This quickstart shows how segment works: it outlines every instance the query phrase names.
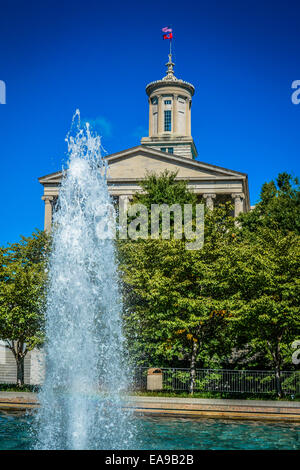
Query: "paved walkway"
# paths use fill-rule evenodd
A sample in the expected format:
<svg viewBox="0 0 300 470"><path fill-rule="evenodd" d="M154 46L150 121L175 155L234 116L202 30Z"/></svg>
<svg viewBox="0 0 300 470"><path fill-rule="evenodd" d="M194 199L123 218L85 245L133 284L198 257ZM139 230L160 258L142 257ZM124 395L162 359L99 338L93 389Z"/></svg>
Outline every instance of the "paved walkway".
<svg viewBox="0 0 300 470"><path fill-rule="evenodd" d="M280 420L300 422L300 402L292 401L243 400L231 399L208 399L186 398L153 397L141 396L127 396L125 407L141 414L162 415L166 416L219 418L263 420ZM28 392L0 392L0 410L23 410L38 407L37 394Z"/></svg>
<svg viewBox="0 0 300 470"><path fill-rule="evenodd" d="M133 396L128 398L128 405L137 412L155 415L161 415L193 417L208 417L238 419L258 419L277 420L300 421L300 402L280 401L254 400L222 399L173 398L163 397L135 397Z"/></svg>

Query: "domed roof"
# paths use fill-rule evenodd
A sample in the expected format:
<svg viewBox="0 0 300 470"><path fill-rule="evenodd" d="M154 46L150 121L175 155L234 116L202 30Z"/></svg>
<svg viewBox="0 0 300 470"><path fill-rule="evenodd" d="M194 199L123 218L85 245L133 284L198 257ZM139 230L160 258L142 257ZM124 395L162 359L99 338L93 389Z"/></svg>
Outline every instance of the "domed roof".
<svg viewBox="0 0 300 470"><path fill-rule="evenodd" d="M175 64L172 61L172 54L169 54L169 60L166 64L167 68L167 72L166 76L159 80L151 82L146 86L146 92L148 96L156 89L158 88L174 86L183 88L189 92L193 97L195 89L194 86L190 83L182 80L175 77L173 68Z"/></svg>

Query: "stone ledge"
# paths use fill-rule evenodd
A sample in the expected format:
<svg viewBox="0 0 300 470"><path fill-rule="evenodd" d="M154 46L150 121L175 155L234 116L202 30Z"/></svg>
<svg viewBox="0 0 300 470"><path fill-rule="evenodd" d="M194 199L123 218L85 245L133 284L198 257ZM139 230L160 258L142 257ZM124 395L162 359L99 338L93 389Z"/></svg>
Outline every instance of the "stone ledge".
<svg viewBox="0 0 300 470"><path fill-rule="evenodd" d="M128 396L125 402L125 408L133 410L135 413L160 416L211 418L236 419L284 421L300 422L300 402L253 400L215 399L177 398L137 396ZM0 410L23 410L38 407L37 394L28 392L0 392Z"/></svg>

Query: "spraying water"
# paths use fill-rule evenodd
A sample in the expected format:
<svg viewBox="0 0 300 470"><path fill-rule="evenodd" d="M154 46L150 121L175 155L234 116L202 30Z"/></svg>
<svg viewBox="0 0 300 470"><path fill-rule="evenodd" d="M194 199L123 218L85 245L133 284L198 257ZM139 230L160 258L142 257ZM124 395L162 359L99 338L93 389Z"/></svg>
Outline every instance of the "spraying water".
<svg viewBox="0 0 300 470"><path fill-rule="evenodd" d="M119 290L112 233L114 229L114 214L106 180L106 164L101 155L101 138L91 132L88 125L80 127L80 113L76 111L68 139L69 167L62 180L57 207L53 221L53 246L50 260L46 318L46 378L39 397L41 405L37 415L37 449L125 449L131 447L133 435L129 417L122 408L122 392L127 385L121 353L123 341L120 314L122 308Z"/></svg>

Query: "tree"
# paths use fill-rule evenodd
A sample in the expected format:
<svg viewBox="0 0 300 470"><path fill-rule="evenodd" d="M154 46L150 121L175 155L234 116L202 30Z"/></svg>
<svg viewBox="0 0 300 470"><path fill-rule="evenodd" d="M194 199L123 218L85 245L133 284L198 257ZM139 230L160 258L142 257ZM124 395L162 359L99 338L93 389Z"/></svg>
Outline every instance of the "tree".
<svg viewBox="0 0 300 470"><path fill-rule="evenodd" d="M225 352L230 349L229 340L226 329L230 322L231 316L226 307L226 303L221 290L217 288L219 281L215 268L217 260L223 256L224 250L232 240L231 232L234 228L233 219L229 216L231 205L225 205L212 211L206 211L205 220L205 242L203 250L188 251L183 240L144 240L119 242L119 248L121 267L125 284L125 295L126 309L124 317L129 347L133 354L135 361L141 364L161 364L180 359L188 360L190 368L190 394L194 391L196 365L204 351L207 356L213 355L217 350ZM174 174L165 173L160 176L150 175L142 184L145 194L137 195L134 202L140 202L150 208L153 203L183 204L195 202L195 195L189 192L185 182L176 183Z"/></svg>
<svg viewBox="0 0 300 470"><path fill-rule="evenodd" d="M197 198L196 194L189 191L187 186L187 182L183 180L179 181L176 181L177 172L171 172L166 170L158 175L154 173L147 172L145 178L139 183L144 192L138 193L134 196L134 202L144 204L149 209L151 208L151 204L167 204L171 205L176 203L181 205L188 204L194 204L197 202Z"/></svg>
<svg viewBox="0 0 300 470"><path fill-rule="evenodd" d="M243 228L244 233L249 232L254 233L260 227L268 227L286 234L290 232L295 232L300 234L300 195L298 178L295 178L284 172L279 174L275 181L263 184L260 196L260 200L253 210L245 214L242 214L239 218Z"/></svg>
<svg viewBox="0 0 300 470"><path fill-rule="evenodd" d="M43 308L46 274L46 267L48 247L48 236L45 232L37 231L29 237L21 237L20 242L12 244L5 248L0 249L1 264L0 271L0 339L4 340L14 356L17 364L17 384L21 387L24 383L24 360L27 353L35 347L41 345L43 340Z"/></svg>
<svg viewBox="0 0 300 470"><path fill-rule="evenodd" d="M262 188L260 201L252 211L239 217L240 227L236 234L236 243L231 252L231 256L227 257L228 264L220 265L220 270L234 301L234 310L239 316L237 327L238 337L249 343L253 351L264 353L267 361L272 364L275 370L278 396L282 396L281 383L281 372L283 365L291 365L291 343L300 335L299 308L299 258L300 250L299 191L298 180L285 173L280 173L275 182L265 183Z"/></svg>
<svg viewBox="0 0 300 470"><path fill-rule="evenodd" d="M252 356L263 355L263 367L272 365L275 370L278 396L282 394L281 385L281 373L283 365L291 364L291 344L299 335L299 231L298 219L299 193L297 180L284 173L277 177L277 182L266 183L262 189L261 200L252 211L239 217L237 227L230 216L231 204L217 205L213 211L205 210L205 237L203 249L192 251L186 250L184 240L149 240L125 241L118 244L125 288L125 327L129 347L136 363L147 365L176 365L180 359L188 362L190 369L190 393L195 389L195 366L209 367L214 359L219 367L230 360L233 349L249 349ZM183 204L191 203L193 195L188 191L186 183L182 182L177 194L177 182L174 175L167 172L160 176L150 175L143 183L144 193L137 195L134 202L140 202L150 208L153 203Z"/></svg>
<svg viewBox="0 0 300 470"><path fill-rule="evenodd" d="M236 327L237 337L241 340L250 345L252 352L263 352L267 361L275 368L277 395L282 396L281 381L281 372L283 365L291 367L291 343L300 335L299 301L299 287L300 237L293 232L285 235L281 232L275 232L267 227L261 227L256 233L255 238L237 240L235 247L231 247L231 254L227 265L220 266L220 275L225 279L232 296L232 310L235 314L237 319Z"/></svg>

